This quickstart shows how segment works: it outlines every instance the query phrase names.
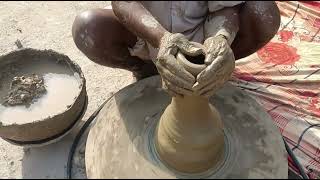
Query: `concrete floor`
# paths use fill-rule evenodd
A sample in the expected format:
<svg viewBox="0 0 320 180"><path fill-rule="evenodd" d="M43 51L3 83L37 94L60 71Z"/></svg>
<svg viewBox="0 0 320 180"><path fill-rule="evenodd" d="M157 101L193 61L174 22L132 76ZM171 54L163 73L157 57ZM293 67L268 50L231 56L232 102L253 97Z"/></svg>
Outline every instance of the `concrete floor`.
<svg viewBox="0 0 320 180"><path fill-rule="evenodd" d="M40 49L52 49L68 56L80 65L85 75L87 82L87 89L89 100L88 108L82 120L85 121L93 112L111 93L115 93L120 89L133 82L131 73L123 70L104 67L91 62L78 50L72 40L71 29L74 18L79 13L85 10L93 8L102 8L110 4L110 1L104 1L96 2L92 1L84 2L75 2L69 1L65 2L41 1L20 2L0 1L0 55L9 52L17 48L14 42L19 39L24 47ZM20 147L12 145L1 139L0 140L0 178L65 178L65 169L67 161L67 157L71 143L78 129L77 129L57 143L40 148L24 149Z"/></svg>

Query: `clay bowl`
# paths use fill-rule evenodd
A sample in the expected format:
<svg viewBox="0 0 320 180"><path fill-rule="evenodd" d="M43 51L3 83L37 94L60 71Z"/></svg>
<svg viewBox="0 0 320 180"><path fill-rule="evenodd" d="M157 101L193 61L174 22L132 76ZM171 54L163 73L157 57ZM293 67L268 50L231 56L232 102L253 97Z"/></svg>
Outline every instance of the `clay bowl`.
<svg viewBox="0 0 320 180"><path fill-rule="evenodd" d="M58 140L70 132L85 111L87 103L86 86L86 82L83 74L79 66L72 61L66 56L51 50L38 50L27 48L11 52L0 57L0 137L12 143L19 145L24 145L28 146L32 145L47 144ZM46 89L46 92L33 99L29 105L22 104L10 106L4 103L4 98L12 91L11 86L14 77L29 77L34 74L43 78L44 85Z"/></svg>

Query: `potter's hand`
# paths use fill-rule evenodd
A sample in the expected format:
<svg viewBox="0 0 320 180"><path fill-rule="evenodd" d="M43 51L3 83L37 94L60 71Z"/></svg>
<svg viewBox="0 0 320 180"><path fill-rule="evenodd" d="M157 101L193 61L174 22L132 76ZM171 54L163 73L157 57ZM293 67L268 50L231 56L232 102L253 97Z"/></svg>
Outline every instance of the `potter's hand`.
<svg viewBox="0 0 320 180"><path fill-rule="evenodd" d="M217 90L227 81L228 81L235 67L235 60L233 52L228 43L226 38L222 35L217 35L219 36L211 37L205 40L204 45L206 53L205 63L207 66L203 71L198 74L197 78L196 83L193 88L195 94L201 96L208 97L212 96L215 92Z"/></svg>
<svg viewBox="0 0 320 180"><path fill-rule="evenodd" d="M190 95L193 93L191 89L196 81L194 76L186 70L185 70L183 66L177 62L176 57L177 52L180 51L184 54L190 55L194 56L202 54L203 50L201 48L197 47L192 44L181 34L174 34L166 32L162 38L159 47L159 52L157 58L153 61L157 68L162 79L162 85L164 90L168 92L172 96L177 96L181 97L185 95Z"/></svg>

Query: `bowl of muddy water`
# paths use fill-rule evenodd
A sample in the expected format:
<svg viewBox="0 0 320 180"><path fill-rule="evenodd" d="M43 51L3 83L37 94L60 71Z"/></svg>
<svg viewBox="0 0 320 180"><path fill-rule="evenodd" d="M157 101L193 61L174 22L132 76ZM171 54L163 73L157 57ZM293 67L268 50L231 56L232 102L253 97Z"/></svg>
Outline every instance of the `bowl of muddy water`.
<svg viewBox="0 0 320 180"><path fill-rule="evenodd" d="M87 102L86 85L84 76L79 66L72 61L66 56L51 50L38 50L27 48L11 52L0 57L0 137L14 144L28 146L46 144L56 141L70 132L80 120L86 109Z"/></svg>

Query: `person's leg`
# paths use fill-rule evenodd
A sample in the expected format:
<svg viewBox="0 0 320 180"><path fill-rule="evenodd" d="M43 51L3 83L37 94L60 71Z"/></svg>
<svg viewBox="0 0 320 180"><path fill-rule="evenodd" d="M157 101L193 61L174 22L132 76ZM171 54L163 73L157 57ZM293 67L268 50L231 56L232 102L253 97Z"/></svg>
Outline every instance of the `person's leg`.
<svg viewBox="0 0 320 180"><path fill-rule="evenodd" d="M73 24L72 31L73 38L76 45L89 59L99 64L111 67L125 69L133 72L137 78L143 78L140 76L148 76L156 73L156 69L150 60L150 62L143 61L137 57L131 56L128 47L133 47L137 41L137 37L129 31L121 24L119 22L111 9L94 9L92 10L86 11L77 16Z"/></svg>
<svg viewBox="0 0 320 180"><path fill-rule="evenodd" d="M268 43L274 36L277 32L280 25L280 13L278 7L274 1L246 1L242 6L239 13L240 17L240 24L239 31L231 47L233 50L236 59L239 59L245 57L254 53Z"/></svg>

